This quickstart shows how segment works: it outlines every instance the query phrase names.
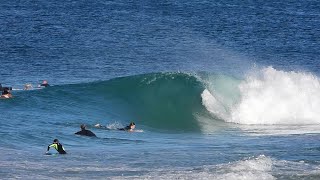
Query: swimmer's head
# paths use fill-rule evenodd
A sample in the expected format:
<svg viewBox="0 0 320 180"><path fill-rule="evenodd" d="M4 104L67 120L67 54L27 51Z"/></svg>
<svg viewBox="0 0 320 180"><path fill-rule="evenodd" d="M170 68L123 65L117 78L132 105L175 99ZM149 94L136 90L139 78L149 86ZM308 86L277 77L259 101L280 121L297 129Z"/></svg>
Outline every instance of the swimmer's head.
<svg viewBox="0 0 320 180"><path fill-rule="evenodd" d="M83 130L85 130L86 127L85 124L81 124L80 128Z"/></svg>
<svg viewBox="0 0 320 180"><path fill-rule="evenodd" d="M42 84L48 84L47 80L43 80Z"/></svg>
<svg viewBox="0 0 320 180"><path fill-rule="evenodd" d="M129 124L130 128L131 129L135 129L135 124L136 123L132 122Z"/></svg>
<svg viewBox="0 0 320 180"><path fill-rule="evenodd" d="M5 94L9 94L10 90L10 88L6 87L3 88L3 93Z"/></svg>
<svg viewBox="0 0 320 180"><path fill-rule="evenodd" d="M58 139L54 139L53 142L55 143L59 143L59 140Z"/></svg>

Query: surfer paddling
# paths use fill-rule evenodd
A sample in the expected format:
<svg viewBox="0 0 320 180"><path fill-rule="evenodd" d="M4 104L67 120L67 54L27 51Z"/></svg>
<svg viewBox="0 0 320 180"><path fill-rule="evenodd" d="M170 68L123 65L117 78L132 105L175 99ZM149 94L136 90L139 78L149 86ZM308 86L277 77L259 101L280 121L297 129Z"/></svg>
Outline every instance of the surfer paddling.
<svg viewBox="0 0 320 180"><path fill-rule="evenodd" d="M135 128L135 123L133 122L132 121L129 125L123 128L119 128L118 130L127 131L132 132Z"/></svg>
<svg viewBox="0 0 320 180"><path fill-rule="evenodd" d="M74 134L79 135L87 136L96 137L96 135L91 131L86 129L86 125L84 124L83 124L79 127L82 129Z"/></svg>
<svg viewBox="0 0 320 180"><path fill-rule="evenodd" d="M66 152L63 146L61 145L63 144L60 144L58 139L54 139L53 143L52 144L48 146L46 154L49 154L49 151L51 147L52 147L58 151L60 155L61 154L66 154Z"/></svg>
<svg viewBox="0 0 320 180"><path fill-rule="evenodd" d="M47 80L43 80L41 84L38 85L39 88L43 88L51 86L49 85Z"/></svg>
<svg viewBox="0 0 320 180"><path fill-rule="evenodd" d="M136 123L132 122L127 126L122 128L118 128L117 130L125 131L132 132L133 132L135 128L135 124ZM96 124L95 127L98 128L104 128L109 129L105 126L100 125L102 124Z"/></svg>
<svg viewBox="0 0 320 180"><path fill-rule="evenodd" d="M1 98L7 98L5 99L9 98L12 98L13 97L11 93L9 88L8 87L4 87L2 91Z"/></svg>

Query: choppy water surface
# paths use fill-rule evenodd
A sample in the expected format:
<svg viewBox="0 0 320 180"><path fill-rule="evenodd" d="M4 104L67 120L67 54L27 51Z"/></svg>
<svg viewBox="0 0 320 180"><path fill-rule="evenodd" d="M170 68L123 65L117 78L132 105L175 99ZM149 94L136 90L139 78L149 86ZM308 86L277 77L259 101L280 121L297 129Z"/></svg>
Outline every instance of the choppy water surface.
<svg viewBox="0 0 320 180"><path fill-rule="evenodd" d="M58 176L63 179L275 179L318 179L320 175L319 137L320 97L319 65L320 39L319 28L320 4L316 1L249 2L231 1L171 1L163 2L141 1L97 1L93 2L79 1L9 1L0 4L0 80L3 86L13 87L14 98L0 100L0 176L5 179L54 179ZM44 155L48 144L57 137L67 150L67 155ZM73 135L83 122L96 134L97 138L81 137ZM25 83L30 83L35 87L45 78L52 85L44 89L22 90ZM137 131L132 133L117 130L132 121L136 122ZM96 123L104 125L108 129L94 128Z"/></svg>

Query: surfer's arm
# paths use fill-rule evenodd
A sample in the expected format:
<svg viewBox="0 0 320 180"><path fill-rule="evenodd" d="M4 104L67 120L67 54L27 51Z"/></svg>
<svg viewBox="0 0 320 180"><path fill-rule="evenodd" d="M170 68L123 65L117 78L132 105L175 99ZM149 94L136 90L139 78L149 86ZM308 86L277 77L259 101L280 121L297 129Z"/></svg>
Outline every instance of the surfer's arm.
<svg viewBox="0 0 320 180"><path fill-rule="evenodd" d="M9 98L13 96L10 96L7 94L4 95L1 95L1 97L5 98Z"/></svg>
<svg viewBox="0 0 320 180"><path fill-rule="evenodd" d="M48 153L50 149L50 146L52 145L48 145L46 153Z"/></svg>
<svg viewBox="0 0 320 180"><path fill-rule="evenodd" d="M47 149L47 153L50 149L51 146L52 148L52 143L51 145L48 145Z"/></svg>
<svg viewBox="0 0 320 180"><path fill-rule="evenodd" d="M57 145L56 144L52 144L48 146L47 151L49 151L52 146L54 148L57 149Z"/></svg>

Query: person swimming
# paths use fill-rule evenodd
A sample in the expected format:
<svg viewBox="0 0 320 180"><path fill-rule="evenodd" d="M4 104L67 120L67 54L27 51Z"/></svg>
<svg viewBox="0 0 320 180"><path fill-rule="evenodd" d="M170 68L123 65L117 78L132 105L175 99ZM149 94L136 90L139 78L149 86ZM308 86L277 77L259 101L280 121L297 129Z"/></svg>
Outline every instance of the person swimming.
<svg viewBox="0 0 320 180"><path fill-rule="evenodd" d="M136 124L133 122L132 122L127 126L122 128L118 128L115 130L126 131L132 131L136 128ZM106 126L104 126L100 124L96 124L95 126L94 124L94 127L99 128L101 128L109 130L114 130L114 128L110 128Z"/></svg>
<svg viewBox="0 0 320 180"><path fill-rule="evenodd" d="M43 80L42 83L37 87L46 87L51 86L49 85L47 80Z"/></svg>
<svg viewBox="0 0 320 180"><path fill-rule="evenodd" d="M58 139L54 139L52 144L48 146L46 154L48 154L51 147L52 147L58 151L60 155L61 154L66 154L66 152L63 146L61 145L63 144L60 144Z"/></svg>
<svg viewBox="0 0 320 180"><path fill-rule="evenodd" d="M96 135L92 132L91 131L86 129L86 125L84 124L83 124L79 127L82 129L74 134L79 135L87 136L96 137Z"/></svg>
<svg viewBox="0 0 320 180"><path fill-rule="evenodd" d="M135 123L133 122L132 121L129 125L123 128L117 128L116 130L124 131L128 131L132 132L135 128ZM104 126L100 124L96 124L94 127L98 128L102 128L110 130L114 129L113 128L109 128L106 126Z"/></svg>
<svg viewBox="0 0 320 180"><path fill-rule="evenodd" d="M9 88L8 87L4 87L2 91L1 98L12 98L13 97L11 93Z"/></svg>
<svg viewBox="0 0 320 180"><path fill-rule="evenodd" d="M128 131L132 132L135 128L135 123L133 122L132 121L129 125L123 128L118 128L118 130L127 131Z"/></svg>

